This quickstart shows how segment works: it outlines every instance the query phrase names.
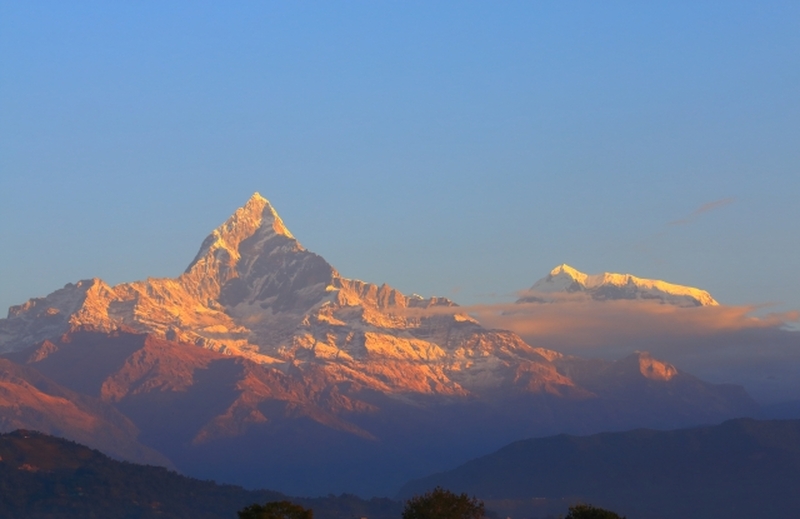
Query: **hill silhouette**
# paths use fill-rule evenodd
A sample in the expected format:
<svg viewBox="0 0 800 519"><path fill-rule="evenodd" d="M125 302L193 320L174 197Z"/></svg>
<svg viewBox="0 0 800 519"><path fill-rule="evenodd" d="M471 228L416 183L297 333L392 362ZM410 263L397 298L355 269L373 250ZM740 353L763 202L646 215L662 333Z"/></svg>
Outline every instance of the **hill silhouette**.
<svg viewBox="0 0 800 519"><path fill-rule="evenodd" d="M251 504L282 500L290 500L314 510L316 519L350 519L354 517L368 517L372 519L386 519L399 517L402 505L388 499L364 500L352 495L330 496L319 498L293 498L270 490L247 490L241 487L194 479L180 475L165 468L115 461L99 452L73 442L29 430L17 430L0 436L0 517L35 519L83 519L87 518L120 519L186 519L233 519L237 511Z"/></svg>
<svg viewBox="0 0 800 519"><path fill-rule="evenodd" d="M534 517L563 513L567 505L578 501L589 502L639 519L697 519L711 517L740 518L797 516L800 502L800 420L764 421L737 418L719 425L669 431L639 430L579 437L565 434L515 442L491 454L474 460L452 470L407 483L401 491L400 497L407 497L437 486L477 496L485 501L488 508L512 517Z"/></svg>

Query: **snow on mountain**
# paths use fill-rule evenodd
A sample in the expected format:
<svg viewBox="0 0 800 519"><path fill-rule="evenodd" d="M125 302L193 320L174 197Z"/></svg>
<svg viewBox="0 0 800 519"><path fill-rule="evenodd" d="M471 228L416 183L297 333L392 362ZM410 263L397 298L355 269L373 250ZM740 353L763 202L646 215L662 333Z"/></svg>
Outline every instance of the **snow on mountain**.
<svg viewBox="0 0 800 519"><path fill-rule="evenodd" d="M706 306L715 306L719 303L706 291L696 288L669 283L664 281L639 278L630 274L606 273L588 275L577 270L566 264L562 264L553 269L547 276L537 281L518 302L542 302L555 300L559 294L585 295L595 300L613 300L626 299L655 300L664 303L683 307Z"/></svg>
<svg viewBox="0 0 800 519"><path fill-rule="evenodd" d="M292 493L362 492L366 495L386 492L408 478L434 472L519 437L569 430L586 432L635 426L659 427L711 421L750 413L754 405L748 396L683 376L676 368L643 355L608 366L528 345L515 332L486 329L446 298L407 296L391 287L344 278L320 256L305 249L288 230L270 203L257 193L207 237L185 271L175 278L154 278L111 286L99 279L81 281L9 309L8 318L0 320L0 351L71 390L112 406L136 424L143 443L167 455L179 469L196 476L255 486L270 486ZM611 288L644 297L662 293L683 296L673 285L617 275L586 276L565 266L535 286L539 294ZM17 407L0 403L0 418L17 415Z"/></svg>
<svg viewBox="0 0 800 519"><path fill-rule="evenodd" d="M343 277L321 257L305 249L290 233L270 203L257 193L206 238L185 272L176 278L152 279L111 286L96 278L68 285L47 296L10 308L8 318L0 321L0 350L13 351L77 329L108 332L120 328L185 343L279 367L320 365L333 380L348 380L383 393L400 395L421 394L465 395L508 380L519 381L518 370L537 373L538 382L518 382L526 389L560 394L574 392L574 383L559 374L546 357L510 332L485 330L447 298L407 296L386 285L380 286ZM444 312L424 312L437 307Z"/></svg>

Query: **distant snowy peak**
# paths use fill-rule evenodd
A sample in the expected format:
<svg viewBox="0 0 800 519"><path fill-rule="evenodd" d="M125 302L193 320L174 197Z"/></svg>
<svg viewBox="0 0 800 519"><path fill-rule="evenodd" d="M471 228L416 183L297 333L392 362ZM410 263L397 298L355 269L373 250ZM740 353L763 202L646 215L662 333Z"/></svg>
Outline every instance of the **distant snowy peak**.
<svg viewBox="0 0 800 519"><path fill-rule="evenodd" d="M562 264L553 269L547 276L536 282L518 302L536 302L553 301L558 294L583 294L595 300L615 300L626 299L655 300L667 304L685 307L700 306L715 306L719 303L706 291L696 288L674 284L659 280L639 278L630 274L606 273L587 275L566 264Z"/></svg>

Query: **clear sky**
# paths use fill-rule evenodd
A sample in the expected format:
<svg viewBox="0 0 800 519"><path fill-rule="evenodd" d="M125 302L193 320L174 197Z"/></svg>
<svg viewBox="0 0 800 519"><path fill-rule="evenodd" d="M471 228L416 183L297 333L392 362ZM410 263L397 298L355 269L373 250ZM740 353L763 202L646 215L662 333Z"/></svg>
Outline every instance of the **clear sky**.
<svg viewBox="0 0 800 519"><path fill-rule="evenodd" d="M169 2L0 1L0 305L4 309L82 278L99 277L111 283L179 274L188 265L206 235L256 191L269 198L297 239L348 276L426 295L443 295L465 304L507 301L562 262L588 273L617 271L705 288L723 304L771 304L774 311L800 307L800 2L595 2Z"/></svg>

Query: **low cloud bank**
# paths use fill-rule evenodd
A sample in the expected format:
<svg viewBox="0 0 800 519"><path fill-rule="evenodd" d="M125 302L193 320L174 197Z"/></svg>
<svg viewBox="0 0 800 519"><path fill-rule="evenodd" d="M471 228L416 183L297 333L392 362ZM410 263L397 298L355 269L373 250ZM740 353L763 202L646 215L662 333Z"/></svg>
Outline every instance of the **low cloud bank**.
<svg viewBox="0 0 800 519"><path fill-rule="evenodd" d="M483 326L514 331L531 345L579 356L615 360L636 351L648 351L658 358L672 363L681 369L710 382L741 384L757 400L766 404L796 400L800 401L800 332L785 329L786 325L800 320L800 312L775 313L756 317L752 314L762 308L751 306L715 306L684 308L642 300L607 301L581 300L567 298L554 303L515 303L448 308L436 307L414 312L435 313L466 313L477 319Z"/></svg>
<svg viewBox="0 0 800 519"><path fill-rule="evenodd" d="M633 343L644 344L650 341L662 342L666 339L678 341L693 337L714 335L752 329L775 329L799 318L799 312L774 314L758 317L751 316L757 307L731 306L715 306L684 308L647 301L565 301L556 303L531 303L507 305L503 310L497 311L489 307L472 307L467 311L486 326L512 330L533 344L552 348L571 353L588 353L594 349L602 350L612 345Z"/></svg>

